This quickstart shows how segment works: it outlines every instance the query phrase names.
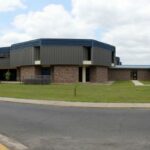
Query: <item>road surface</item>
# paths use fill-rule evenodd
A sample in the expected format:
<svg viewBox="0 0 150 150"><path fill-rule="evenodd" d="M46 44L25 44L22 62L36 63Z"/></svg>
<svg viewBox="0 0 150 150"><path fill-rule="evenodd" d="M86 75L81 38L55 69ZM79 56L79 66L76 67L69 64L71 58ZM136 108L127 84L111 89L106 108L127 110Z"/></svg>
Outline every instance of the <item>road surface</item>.
<svg viewBox="0 0 150 150"><path fill-rule="evenodd" d="M29 147L29 150L121 150L150 150L150 110L142 109L113 109L79 108L58 107L54 106L47 106L27 104L21 104L6 102L0 102L0 134L5 135L14 139Z"/></svg>

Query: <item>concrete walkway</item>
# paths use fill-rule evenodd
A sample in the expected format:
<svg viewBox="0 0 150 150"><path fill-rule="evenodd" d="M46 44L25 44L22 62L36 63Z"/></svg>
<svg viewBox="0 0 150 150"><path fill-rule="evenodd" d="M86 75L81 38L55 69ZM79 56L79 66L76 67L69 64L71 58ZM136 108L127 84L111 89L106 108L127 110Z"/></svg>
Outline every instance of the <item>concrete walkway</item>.
<svg viewBox="0 0 150 150"><path fill-rule="evenodd" d="M137 80L132 80L132 83L136 86L143 86L145 85L141 82Z"/></svg>
<svg viewBox="0 0 150 150"><path fill-rule="evenodd" d="M0 83L7 84L21 84L23 82L17 81L0 81Z"/></svg>
<svg viewBox="0 0 150 150"><path fill-rule="evenodd" d="M78 107L89 108L87 107L92 108L146 108L150 109L150 103L97 103L81 102L72 102L60 101L56 101L40 100L23 99L10 98L0 97L0 101L10 102L19 103L29 104L46 105L52 106L69 107Z"/></svg>

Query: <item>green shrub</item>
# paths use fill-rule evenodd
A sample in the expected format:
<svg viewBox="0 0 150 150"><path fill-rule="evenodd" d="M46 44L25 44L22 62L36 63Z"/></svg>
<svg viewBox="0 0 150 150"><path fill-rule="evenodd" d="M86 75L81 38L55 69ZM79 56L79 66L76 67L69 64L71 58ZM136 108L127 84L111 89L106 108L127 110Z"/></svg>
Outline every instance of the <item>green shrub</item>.
<svg viewBox="0 0 150 150"><path fill-rule="evenodd" d="M9 70L5 73L5 78L8 82L10 80L11 74Z"/></svg>

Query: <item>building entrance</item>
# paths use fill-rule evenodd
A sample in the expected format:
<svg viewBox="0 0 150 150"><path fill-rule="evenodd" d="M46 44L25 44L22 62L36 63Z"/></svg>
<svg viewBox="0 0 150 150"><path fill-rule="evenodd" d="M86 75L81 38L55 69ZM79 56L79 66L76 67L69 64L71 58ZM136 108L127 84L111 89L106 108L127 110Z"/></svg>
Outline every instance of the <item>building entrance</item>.
<svg viewBox="0 0 150 150"><path fill-rule="evenodd" d="M137 70L132 70L131 73L131 80L137 80L138 79L138 75Z"/></svg>
<svg viewBox="0 0 150 150"><path fill-rule="evenodd" d="M7 79L6 78L6 74L9 70L10 76L9 82L10 81L16 81L16 75L17 77L16 73L16 69L8 69L10 70L6 69L1 69L0 72L0 81L6 81Z"/></svg>
<svg viewBox="0 0 150 150"><path fill-rule="evenodd" d="M79 82L85 82L83 83L87 82L90 82L90 67L88 67L82 66L84 67L79 67Z"/></svg>

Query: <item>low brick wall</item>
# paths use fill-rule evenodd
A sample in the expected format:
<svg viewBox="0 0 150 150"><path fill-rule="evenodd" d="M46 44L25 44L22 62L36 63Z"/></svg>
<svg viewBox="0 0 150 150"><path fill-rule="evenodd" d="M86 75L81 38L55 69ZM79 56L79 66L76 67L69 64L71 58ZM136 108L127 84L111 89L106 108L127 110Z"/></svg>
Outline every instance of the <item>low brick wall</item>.
<svg viewBox="0 0 150 150"><path fill-rule="evenodd" d="M113 80L111 81L115 80L113 81L118 80L131 80L130 73L131 71L128 69L109 69L109 74L108 72L109 76L110 77L108 77L110 81Z"/></svg>
<svg viewBox="0 0 150 150"><path fill-rule="evenodd" d="M143 69L139 70L138 71L138 80L150 80L150 70L146 70Z"/></svg>
<svg viewBox="0 0 150 150"><path fill-rule="evenodd" d="M53 78L53 82L56 83L71 83L78 82L79 75L78 66L54 66Z"/></svg>
<svg viewBox="0 0 150 150"><path fill-rule="evenodd" d="M28 78L33 77L37 75L40 75L40 68L35 66L27 66L23 67L20 67L20 80L22 80Z"/></svg>
<svg viewBox="0 0 150 150"><path fill-rule="evenodd" d="M93 66L90 69L90 82L105 82L109 80L132 80L131 77L131 73L132 69L108 69L107 67ZM54 69L52 74L53 80L52 82L57 83L74 83L79 82L79 67L77 66L54 66ZM40 67L34 66L26 66L18 68L17 69L17 80L22 80L26 78L33 77L37 75L40 75ZM137 74L138 80L150 80L150 70L143 69L139 69L137 70L138 76Z"/></svg>
<svg viewBox="0 0 150 150"><path fill-rule="evenodd" d="M131 71L132 73L133 69L109 69L109 80L132 80L131 75ZM137 79L140 80L150 80L150 70L146 69L136 69L137 71Z"/></svg>
<svg viewBox="0 0 150 150"><path fill-rule="evenodd" d="M104 82L108 81L108 68L106 67L91 67L90 72L90 81L93 82Z"/></svg>

